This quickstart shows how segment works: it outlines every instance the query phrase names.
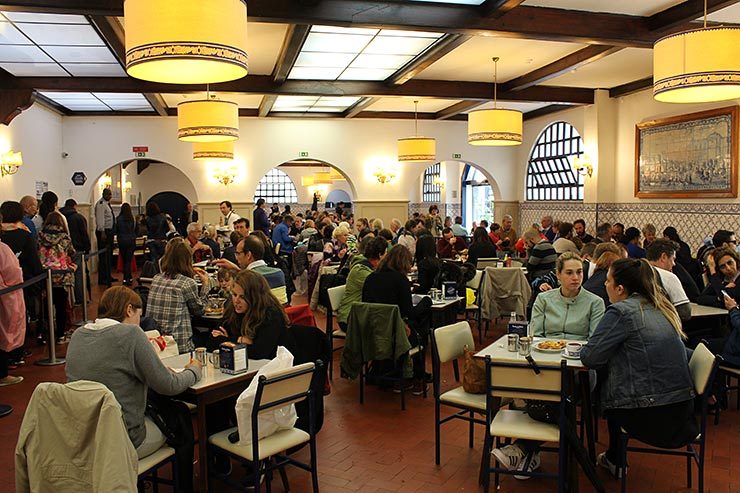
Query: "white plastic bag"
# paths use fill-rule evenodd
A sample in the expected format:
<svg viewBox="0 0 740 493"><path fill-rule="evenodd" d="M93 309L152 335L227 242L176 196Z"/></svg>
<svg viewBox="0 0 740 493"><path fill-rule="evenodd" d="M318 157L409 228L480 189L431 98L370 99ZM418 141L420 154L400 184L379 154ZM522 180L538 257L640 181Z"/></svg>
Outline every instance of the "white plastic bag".
<svg viewBox="0 0 740 493"><path fill-rule="evenodd" d="M169 335L161 336L158 330L153 330L147 331L145 333L149 339L150 343L161 360L162 359L179 355L179 351L177 343L173 337Z"/></svg>
<svg viewBox="0 0 740 493"><path fill-rule="evenodd" d="M284 346L278 346L276 357L258 371L248 387L238 398L235 407L240 440L239 445L252 445L252 427L251 423L253 406L255 399L260 375L268 375L277 371L293 367L293 356ZM294 404L261 413L258 417L258 439L262 439L282 429L289 429L294 427L297 417Z"/></svg>

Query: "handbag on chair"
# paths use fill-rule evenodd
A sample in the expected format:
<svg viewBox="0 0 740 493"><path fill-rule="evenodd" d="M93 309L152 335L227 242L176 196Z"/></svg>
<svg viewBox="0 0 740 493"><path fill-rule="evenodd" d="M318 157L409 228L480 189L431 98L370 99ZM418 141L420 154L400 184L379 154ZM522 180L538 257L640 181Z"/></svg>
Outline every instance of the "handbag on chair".
<svg viewBox="0 0 740 493"><path fill-rule="evenodd" d="M474 357L474 351L469 350L466 344L464 348L463 375L463 381L462 385L465 392L473 394L486 394L486 388L485 361Z"/></svg>

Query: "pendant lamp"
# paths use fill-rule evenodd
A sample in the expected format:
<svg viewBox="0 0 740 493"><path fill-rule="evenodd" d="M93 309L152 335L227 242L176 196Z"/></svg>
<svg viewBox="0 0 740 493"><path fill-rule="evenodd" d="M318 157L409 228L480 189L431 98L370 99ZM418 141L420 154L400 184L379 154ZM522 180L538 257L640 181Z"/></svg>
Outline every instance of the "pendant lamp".
<svg viewBox="0 0 740 493"><path fill-rule="evenodd" d="M333 180L331 178L331 173L327 171L326 172L318 172L314 173L313 178L313 185L329 185L333 184Z"/></svg>
<svg viewBox="0 0 740 493"><path fill-rule="evenodd" d="M669 35L655 42L653 52L654 98L660 102L683 103L694 103L720 101L740 98L740 27L726 27L722 26L707 28L707 0L704 0L704 28Z"/></svg>
<svg viewBox="0 0 740 493"><path fill-rule="evenodd" d="M415 136L411 137L398 139L398 161L411 162L423 162L436 160L436 140L432 138L418 136L418 101L414 101L415 107L415 112L414 116L415 124Z"/></svg>
<svg viewBox="0 0 740 493"><path fill-rule="evenodd" d="M223 142L194 142L193 149L193 160L234 160L234 141L225 141Z"/></svg>
<svg viewBox="0 0 740 493"><path fill-rule="evenodd" d="M245 0L125 0L124 13L126 53L126 70L130 76L147 81L167 83L196 84L224 82L242 78L248 74L247 43L247 9Z"/></svg>
<svg viewBox="0 0 740 493"><path fill-rule="evenodd" d="M233 141L239 139L238 104L231 102L211 99L209 94L209 99L188 101L178 104L178 139L187 142L216 142Z"/></svg>
<svg viewBox="0 0 740 493"><path fill-rule="evenodd" d="M521 111L497 108L497 63L500 57L494 57L494 109L475 110L468 114L468 143L477 146L507 146L518 145L522 144L523 117Z"/></svg>

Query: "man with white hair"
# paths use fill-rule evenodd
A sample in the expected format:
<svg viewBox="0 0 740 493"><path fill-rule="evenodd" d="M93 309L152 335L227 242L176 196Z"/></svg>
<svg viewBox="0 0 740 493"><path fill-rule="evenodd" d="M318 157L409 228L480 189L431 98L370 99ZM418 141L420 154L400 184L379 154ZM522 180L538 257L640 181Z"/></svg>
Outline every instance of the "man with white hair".
<svg viewBox="0 0 740 493"><path fill-rule="evenodd" d="M191 222L187 227L187 236L186 238L191 249L194 263L202 262L208 255L208 254L213 255L211 248L207 245L200 241L202 236L202 228L200 224L196 222Z"/></svg>
<svg viewBox="0 0 740 493"><path fill-rule="evenodd" d="M500 234L500 239L503 240L500 246L503 251L509 252L513 251L515 245L518 240L517 234L515 230L512 225L513 224L513 220L512 216L507 214L503 217L502 222L502 226Z"/></svg>
<svg viewBox="0 0 740 493"><path fill-rule="evenodd" d="M555 237L555 233L552 228L553 221L553 217L550 215L544 215L541 219L542 234L544 234L548 241L552 243Z"/></svg>
<svg viewBox="0 0 740 493"><path fill-rule="evenodd" d="M402 224L399 219L393 218L390 223L390 230L393 234L393 239L391 243L396 244L400 235L402 231Z"/></svg>

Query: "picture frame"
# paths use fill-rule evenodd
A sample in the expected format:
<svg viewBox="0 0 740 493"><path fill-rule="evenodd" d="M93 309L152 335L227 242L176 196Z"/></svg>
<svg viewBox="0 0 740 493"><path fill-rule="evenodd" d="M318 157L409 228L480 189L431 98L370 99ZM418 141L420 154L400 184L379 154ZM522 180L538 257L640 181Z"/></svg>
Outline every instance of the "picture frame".
<svg viewBox="0 0 740 493"><path fill-rule="evenodd" d="M643 122L635 126L635 170L634 193L636 198L737 198L738 170L738 105Z"/></svg>

